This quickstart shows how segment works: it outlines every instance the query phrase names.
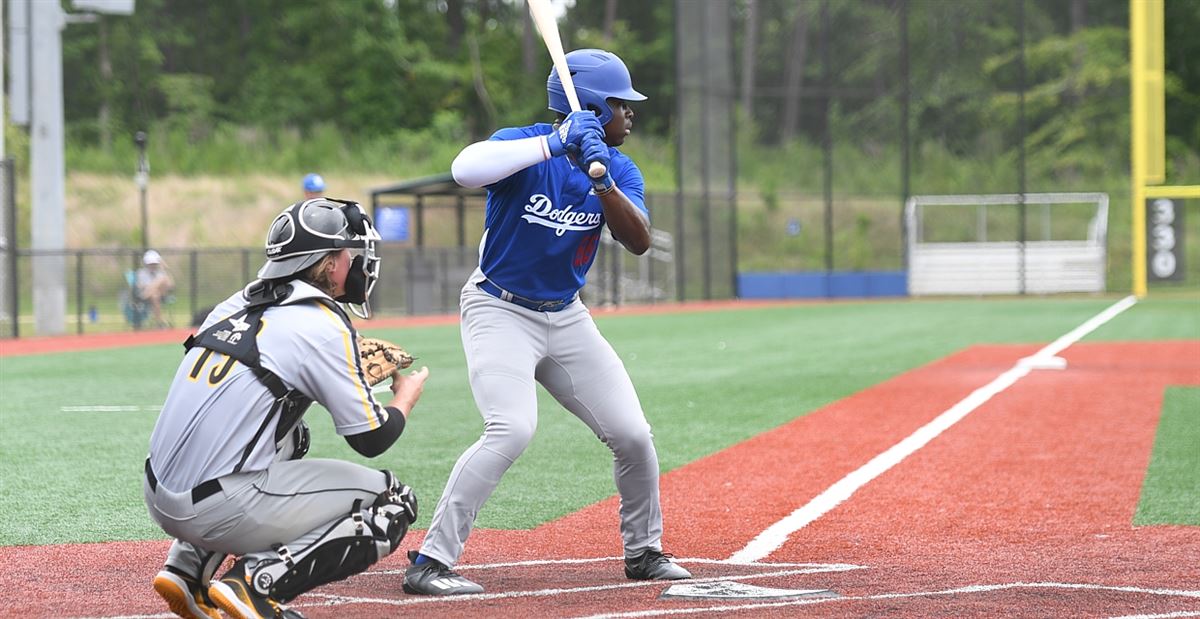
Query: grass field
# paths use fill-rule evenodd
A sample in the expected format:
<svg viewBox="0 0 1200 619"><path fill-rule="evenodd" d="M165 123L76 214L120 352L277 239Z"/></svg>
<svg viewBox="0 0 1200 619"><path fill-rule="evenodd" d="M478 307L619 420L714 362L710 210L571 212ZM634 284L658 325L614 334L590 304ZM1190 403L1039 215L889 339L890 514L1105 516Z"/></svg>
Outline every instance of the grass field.
<svg viewBox="0 0 1200 619"><path fill-rule="evenodd" d="M1112 304L1113 297L985 300L938 300L812 304L687 313L601 316L597 322L627 364L653 427L664 472L692 462L895 376L975 344L1044 343L1055 339ZM174 344L0 358L0 546L163 538L147 517L141 498L141 472L149 435L182 349ZM366 326L364 332L402 342L433 370L424 395L399 443L370 465L395 470L431 508L460 452L477 438L481 425L469 391L457 325L375 330ZM478 518L481 528L526 529L580 509L613 494L608 451L542 391L538 434L530 448L510 471ZM1200 503L1195 458L1195 389L1171 392L1138 522L1183 522L1180 512ZM1200 294L1144 300L1091 335L1085 341L1200 339ZM315 432L311 457L334 457L367 463L334 435L324 411L315 406L306 417ZM425 509L416 527L427 527L431 509Z"/></svg>

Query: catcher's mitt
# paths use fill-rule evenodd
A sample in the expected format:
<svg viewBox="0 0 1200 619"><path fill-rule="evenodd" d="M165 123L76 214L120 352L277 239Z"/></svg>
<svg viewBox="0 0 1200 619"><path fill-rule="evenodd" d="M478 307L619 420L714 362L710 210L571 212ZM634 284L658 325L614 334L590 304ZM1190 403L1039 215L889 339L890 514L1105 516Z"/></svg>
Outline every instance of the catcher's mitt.
<svg viewBox="0 0 1200 619"><path fill-rule="evenodd" d="M369 385L373 386L382 382L398 371L408 368L413 362L414 358L403 348L393 343L381 339L360 337L358 342L360 360L363 371Z"/></svg>

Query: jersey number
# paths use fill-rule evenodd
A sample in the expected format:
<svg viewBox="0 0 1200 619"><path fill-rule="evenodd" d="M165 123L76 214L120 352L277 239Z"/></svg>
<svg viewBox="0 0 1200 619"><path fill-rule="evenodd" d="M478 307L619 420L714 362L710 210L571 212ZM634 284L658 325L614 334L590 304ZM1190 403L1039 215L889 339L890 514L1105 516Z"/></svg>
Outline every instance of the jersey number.
<svg viewBox="0 0 1200 619"><path fill-rule="evenodd" d="M208 375L208 382L210 386L215 386L221 382L228 374L236 362L235 358L219 353L215 353L210 349L205 349L197 360L188 377L194 381L200 376L212 355L216 354L218 358L214 361L213 366Z"/></svg>
<svg viewBox="0 0 1200 619"><path fill-rule="evenodd" d="M589 264L595 255L598 247L600 237L600 233L596 232L585 237L579 246L576 252L573 263L574 267L581 267Z"/></svg>

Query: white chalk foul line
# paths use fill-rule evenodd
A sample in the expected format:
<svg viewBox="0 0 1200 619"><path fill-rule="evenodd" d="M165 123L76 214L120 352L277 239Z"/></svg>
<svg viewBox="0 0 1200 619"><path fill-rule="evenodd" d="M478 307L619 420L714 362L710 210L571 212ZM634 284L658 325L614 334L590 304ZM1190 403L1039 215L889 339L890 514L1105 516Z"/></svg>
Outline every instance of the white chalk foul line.
<svg viewBox="0 0 1200 619"><path fill-rule="evenodd" d="M161 410L161 405L80 405L78 406L64 406L60 407L60 412L66 413L89 412L157 412Z"/></svg>
<svg viewBox="0 0 1200 619"><path fill-rule="evenodd" d="M970 586L941 590L839 597L835 598L808 598L784 601L683 608L647 610L591 615L577 619L608 619L706 613L719 613L738 610L766 609L805 605L952 595L980 593L1018 589L1056 589L1106 591L1200 599L1200 590L1157 589L1126 586L1116 586L1080 583L1019 583ZM402 606L421 603L464 603L491 599L559 595L630 587L663 586L663 581L648 581L626 585L574 588L444 597L408 596L404 600L327 595L316 593L305 594L305 599L324 598L324 602L297 604L297 607L333 606L352 603L369 603L394 606ZM1200 611L1186 610L1167 613L1123 616L1112 619L1160 619L1200 616ZM744 580L759 577L793 575L791 570L763 574L697 579L689 581L693 583L726 580ZM127 615L88 619L164 619L176 616L169 613L144 615ZM858 570L859 566L843 566Z"/></svg>
<svg viewBox="0 0 1200 619"><path fill-rule="evenodd" d="M1200 590L1151 589L1125 586L1114 586L1080 583L1006 583L1008 584L976 585L943 590L821 598L808 598L784 601L683 608L647 610L579 616L575 619L608 619L662 616L707 613L721 613L740 610L770 609L806 605L894 599L980 593L1017 589L1059 589L1109 591L1192 598L1200 599ZM1194 615L1173 613L1161 615L1146 615L1145 619L1153 617L1181 617Z"/></svg>
<svg viewBox="0 0 1200 619"><path fill-rule="evenodd" d="M1011 368L986 385L978 389L924 426L848 475L784 518L769 527L729 558L731 562L751 562L763 559L786 543L789 536L822 516L847 499L863 486L918 450L997 394L1008 388L1036 368L1056 363L1050 360L1063 350L1136 303L1136 297L1128 296L1082 324L1032 355L1019 361Z"/></svg>

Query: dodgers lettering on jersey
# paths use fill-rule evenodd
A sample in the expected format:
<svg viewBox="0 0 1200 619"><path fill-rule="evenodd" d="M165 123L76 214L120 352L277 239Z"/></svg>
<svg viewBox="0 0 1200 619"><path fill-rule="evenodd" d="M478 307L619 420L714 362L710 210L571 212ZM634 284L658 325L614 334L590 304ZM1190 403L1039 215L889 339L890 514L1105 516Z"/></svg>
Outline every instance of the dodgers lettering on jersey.
<svg viewBox="0 0 1200 619"><path fill-rule="evenodd" d="M490 281L512 293L534 300L555 300L571 298L585 283L586 275L594 261L605 221L599 199L594 194L585 172L565 155L526 168L488 187L484 237L480 253L480 268ZM644 182L641 172L630 158L611 146L609 172L622 192L649 217L644 201ZM540 123L531 126L501 129L492 136L492 140L512 140L550 134L552 125Z"/></svg>

